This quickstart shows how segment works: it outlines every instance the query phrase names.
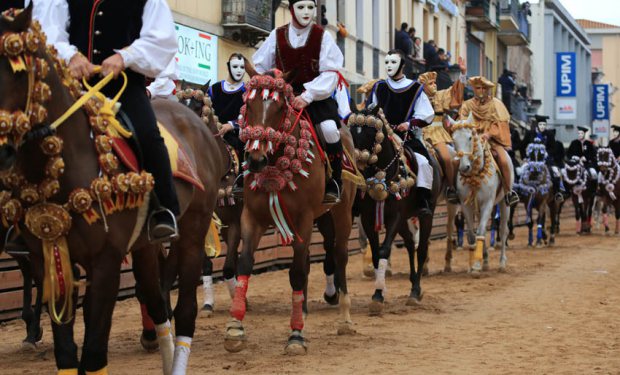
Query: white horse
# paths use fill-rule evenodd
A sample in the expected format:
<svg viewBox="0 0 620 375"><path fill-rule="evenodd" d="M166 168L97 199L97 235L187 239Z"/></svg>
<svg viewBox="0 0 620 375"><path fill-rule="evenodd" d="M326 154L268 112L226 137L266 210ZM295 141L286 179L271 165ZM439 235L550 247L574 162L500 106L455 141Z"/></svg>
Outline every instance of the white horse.
<svg viewBox="0 0 620 375"><path fill-rule="evenodd" d="M507 260L506 253L506 242L508 231L509 208L504 199L505 192L501 185L501 176L487 143L482 141L470 114L466 120L455 121L449 117L450 124L453 131L453 136L455 148L459 165L457 179L457 192L460 200L467 225L468 237L468 242L470 246L469 269L471 273L478 273L482 270L488 270L488 254L485 239L487 223L491 217L494 205L500 203L500 236L501 240L500 271L505 270ZM474 235L474 214L479 210L479 222L477 230ZM511 183L515 180L511 169Z"/></svg>

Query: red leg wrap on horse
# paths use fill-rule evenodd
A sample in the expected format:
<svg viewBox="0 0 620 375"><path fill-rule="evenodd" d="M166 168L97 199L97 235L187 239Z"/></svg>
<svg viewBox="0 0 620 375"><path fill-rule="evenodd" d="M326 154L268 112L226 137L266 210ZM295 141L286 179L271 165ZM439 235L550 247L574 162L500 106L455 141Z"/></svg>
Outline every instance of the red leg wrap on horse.
<svg viewBox="0 0 620 375"><path fill-rule="evenodd" d="M249 276L237 276L237 284L235 289L235 293L230 311L231 316L239 321L243 321L246 311L246 297L248 286L249 280Z"/></svg>
<svg viewBox="0 0 620 375"><path fill-rule="evenodd" d="M145 304L140 304L142 320L143 329L149 331L154 331L155 329L155 325L152 319L148 314L147 308Z"/></svg>
<svg viewBox="0 0 620 375"><path fill-rule="evenodd" d="M303 291L293 291L292 296L292 309L290 325L292 330L299 330L299 331L303 330L304 325L303 312L303 304L304 298Z"/></svg>

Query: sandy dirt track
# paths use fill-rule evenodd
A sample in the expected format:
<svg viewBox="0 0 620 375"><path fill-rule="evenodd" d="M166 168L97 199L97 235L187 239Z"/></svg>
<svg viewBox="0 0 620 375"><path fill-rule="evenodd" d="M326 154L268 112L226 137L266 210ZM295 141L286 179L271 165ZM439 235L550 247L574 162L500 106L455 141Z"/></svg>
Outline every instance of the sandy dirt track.
<svg viewBox="0 0 620 375"><path fill-rule="evenodd" d="M508 273L497 273L498 251L491 252L491 270L476 280L466 273L467 252L457 251L453 265L454 273L442 274L444 241L435 241L431 247L431 276L423 280L425 296L420 307L405 307L405 298L410 289L405 250L395 249L393 259L394 277L389 279L386 312L382 317L368 317L367 309L374 283L361 275L361 255L350 257L349 284L353 305L352 311L357 334L350 336L336 336L337 310L322 301L324 279L320 264L313 264L310 283L310 314L306 322L306 336L309 340L309 354L304 357L287 357L282 352L287 337L290 306L290 292L287 270L253 276L250 280L249 297L251 308L244 323L249 336L248 349L240 354L228 354L223 347L224 328L228 315L229 299L223 283L216 286L216 315L210 319L199 315L190 364L190 374L274 373L290 374L407 374L620 374L620 238L596 235L580 237L571 232L572 220L565 220L555 248L525 249L525 229L519 229L508 253ZM159 354L146 354L139 345L140 320L138 303L133 299L117 303L110 343L110 374L161 374ZM50 323L45 315L43 341L35 352L21 350L21 341L25 335L22 321L10 322L0 327L0 374L55 374ZM77 341L82 342L83 327L80 314L77 326ZM203 299L199 288L199 305Z"/></svg>

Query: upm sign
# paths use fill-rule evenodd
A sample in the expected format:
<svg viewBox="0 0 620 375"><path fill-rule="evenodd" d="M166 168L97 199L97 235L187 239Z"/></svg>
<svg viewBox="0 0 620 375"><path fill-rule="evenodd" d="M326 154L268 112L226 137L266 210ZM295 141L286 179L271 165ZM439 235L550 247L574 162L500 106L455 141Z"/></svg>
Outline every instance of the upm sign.
<svg viewBox="0 0 620 375"><path fill-rule="evenodd" d="M573 52L560 52L556 54L556 96L559 97L576 97L576 54Z"/></svg>
<svg viewBox="0 0 620 375"><path fill-rule="evenodd" d="M593 97L594 101L593 106L593 120L609 120L609 86L606 84L594 84L593 87Z"/></svg>

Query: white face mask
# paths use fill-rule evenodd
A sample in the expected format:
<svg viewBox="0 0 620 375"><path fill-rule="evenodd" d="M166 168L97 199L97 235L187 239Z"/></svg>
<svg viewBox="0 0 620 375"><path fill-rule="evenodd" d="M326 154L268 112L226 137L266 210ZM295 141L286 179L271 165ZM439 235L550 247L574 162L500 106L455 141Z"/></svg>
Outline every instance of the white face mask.
<svg viewBox="0 0 620 375"><path fill-rule="evenodd" d="M312 1L300 1L295 3L293 7L294 16L299 25L305 28L307 26L313 21L316 16L316 4Z"/></svg>
<svg viewBox="0 0 620 375"><path fill-rule="evenodd" d="M236 82L238 82L242 80L246 72L244 59L235 57L230 60L229 65L229 71L232 79Z"/></svg>
<svg viewBox="0 0 620 375"><path fill-rule="evenodd" d="M545 122L542 122L538 123L538 131L542 133L543 132L546 130L547 124Z"/></svg>
<svg viewBox="0 0 620 375"><path fill-rule="evenodd" d="M578 132L578 138L581 142L583 140L585 136L585 132L580 130Z"/></svg>
<svg viewBox="0 0 620 375"><path fill-rule="evenodd" d="M387 75L392 78L399 73L399 69L401 64L401 57L397 54L391 54L386 56L385 61L385 67Z"/></svg>

